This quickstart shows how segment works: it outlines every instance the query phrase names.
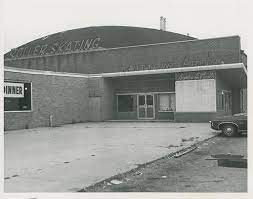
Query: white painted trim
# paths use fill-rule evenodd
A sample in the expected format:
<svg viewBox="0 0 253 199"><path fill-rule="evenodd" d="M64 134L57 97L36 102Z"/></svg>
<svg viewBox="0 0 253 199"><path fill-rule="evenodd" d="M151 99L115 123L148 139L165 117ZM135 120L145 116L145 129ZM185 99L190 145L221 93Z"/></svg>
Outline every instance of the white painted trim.
<svg viewBox="0 0 253 199"><path fill-rule="evenodd" d="M159 113L162 112L160 113L167 112L165 113L169 112L173 112L173 113L177 111L158 111Z"/></svg>
<svg viewBox="0 0 253 199"><path fill-rule="evenodd" d="M151 92L155 94L160 94L171 93L175 93L175 91L170 91L172 92Z"/></svg>
<svg viewBox="0 0 253 199"><path fill-rule="evenodd" d="M134 95L143 94L147 94L145 93L117 93L114 95ZM171 91L173 92L148 92L151 94L159 94L162 93L160 94L167 93L175 93L175 91Z"/></svg>
<svg viewBox="0 0 253 199"><path fill-rule="evenodd" d="M82 77L87 78L90 76L86 74L74 73L57 72L52 71L48 71L29 69L25 69L10 67L6 67L5 65L4 70L6 72L12 72L16 73L33 74L44 75L51 76L58 76L75 77ZM97 75L99 77L101 77L101 75ZM92 77L96 77L96 75L95 75Z"/></svg>
<svg viewBox="0 0 253 199"><path fill-rule="evenodd" d="M229 93L232 93L232 91L230 90L218 89L216 90L225 92Z"/></svg>
<svg viewBox="0 0 253 199"><path fill-rule="evenodd" d="M86 50L75 52L67 52L60 54L53 54L43 55L33 56L23 57L12 59L4 59L6 60L10 60L27 59L42 57L57 56L72 54L75 54L86 53L98 51L107 51L114 50L125 49L141 47L152 46L160 45L164 45L178 43L184 43L188 42L203 41L207 40L220 39L225 38L240 37L237 35L231 35L233 36L218 37L202 39L195 39L179 41L169 42L156 43L152 44L147 44L131 46L120 47L110 48L99 48L91 50Z"/></svg>
<svg viewBox="0 0 253 199"><path fill-rule="evenodd" d="M247 77L247 70L245 66L244 65L243 63L243 69Z"/></svg>
<svg viewBox="0 0 253 199"><path fill-rule="evenodd" d="M46 71L39 70L23 69L11 67L4 67L4 71L9 72L21 73L30 74L36 74L45 75L58 76L81 77L86 78L105 77L103 78L110 77L119 77L128 76L143 75L158 74L171 73L186 72L197 71L216 70L233 69L242 68L247 76L247 71L243 63L234 63L232 64L228 64L212 65L202 66L188 67L174 68L164 69L148 70L138 71L118 72L111 73L91 74L71 73L62 72Z"/></svg>
<svg viewBox="0 0 253 199"><path fill-rule="evenodd" d="M31 113L33 110L33 84L34 83L30 82L31 86Z"/></svg>
<svg viewBox="0 0 253 199"><path fill-rule="evenodd" d="M177 68L161 69L152 70L134 71L123 72L107 73L101 73L102 77L119 77L126 76L143 75L156 74L173 73L186 72L197 71L216 70L233 69L242 68L244 67L243 63L236 63L234 64L229 64L211 65L204 66L186 67Z"/></svg>
<svg viewBox="0 0 253 199"><path fill-rule="evenodd" d="M25 113L34 112L31 110L26 110L22 111L4 111L4 113Z"/></svg>

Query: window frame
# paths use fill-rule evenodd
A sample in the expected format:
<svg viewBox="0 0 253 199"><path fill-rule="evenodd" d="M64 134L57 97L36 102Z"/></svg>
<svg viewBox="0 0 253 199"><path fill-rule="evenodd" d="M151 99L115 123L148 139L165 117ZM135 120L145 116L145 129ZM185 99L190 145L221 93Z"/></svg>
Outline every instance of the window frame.
<svg viewBox="0 0 253 199"><path fill-rule="evenodd" d="M216 97L217 99L216 104L217 102L216 108L217 106L217 111L227 112L232 111L232 92L233 91L229 90L218 89L217 92ZM228 94L229 98L228 96L228 110L226 110L226 96L224 95ZM219 98L221 98L220 104L218 104L219 102Z"/></svg>
<svg viewBox="0 0 253 199"><path fill-rule="evenodd" d="M134 97L136 95L132 94L126 94L128 93L124 94L119 94L115 95L117 96L117 113L134 113L135 111L134 112L134 108L133 106L133 111L119 111L119 105L118 100L119 102L118 97L121 96L127 96L125 95ZM134 101L133 102L134 104Z"/></svg>
<svg viewBox="0 0 253 199"><path fill-rule="evenodd" d="M172 94L174 94L175 96L175 103L176 103L176 93L174 92L160 92L162 93L157 93L158 95L158 101L159 103L157 103L158 107L158 111L159 113L162 112L160 113L165 112L176 112L176 104L175 105L175 110L169 111L171 110L160 110L160 99L160 95L165 94L169 94L167 95Z"/></svg>
<svg viewBox="0 0 253 199"><path fill-rule="evenodd" d="M19 83L30 84L31 88L31 94L30 92L31 100L31 109L29 110L16 110L10 111L4 110L4 113L26 113L33 112L33 85L31 81L30 82L28 81L10 80L4 80L4 82L15 83Z"/></svg>

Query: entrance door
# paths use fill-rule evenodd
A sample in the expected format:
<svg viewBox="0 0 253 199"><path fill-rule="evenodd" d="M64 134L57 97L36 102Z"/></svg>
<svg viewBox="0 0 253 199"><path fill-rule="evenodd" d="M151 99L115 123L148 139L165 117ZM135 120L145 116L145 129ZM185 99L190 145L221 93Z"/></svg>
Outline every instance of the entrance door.
<svg viewBox="0 0 253 199"><path fill-rule="evenodd" d="M154 95L152 94L139 94L138 97L138 119L154 119Z"/></svg>

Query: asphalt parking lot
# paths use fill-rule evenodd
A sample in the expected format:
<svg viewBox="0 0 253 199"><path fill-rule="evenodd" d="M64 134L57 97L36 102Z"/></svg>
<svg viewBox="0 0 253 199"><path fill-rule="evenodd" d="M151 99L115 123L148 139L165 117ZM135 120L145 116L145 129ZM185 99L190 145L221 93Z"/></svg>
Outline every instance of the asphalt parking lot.
<svg viewBox="0 0 253 199"><path fill-rule="evenodd" d="M4 188L5 192L75 192L83 188L120 173L122 173L138 167L138 165L158 159L170 153L180 150L200 141L213 137L217 134L210 128L208 123L179 123L153 122L104 122L100 123L84 123L67 125L53 128L40 128L5 132L4 139L5 165L4 176L5 174Z"/></svg>
<svg viewBox="0 0 253 199"><path fill-rule="evenodd" d="M220 135L206 141L196 144L197 148L196 149L177 158L173 158L172 156L168 156L156 161L120 175L114 176L101 182L79 191L92 192L247 192L247 168L243 168L236 164L218 164L218 161L211 158L211 155L223 154L240 155L247 159L247 137L245 134L237 137L227 137Z"/></svg>

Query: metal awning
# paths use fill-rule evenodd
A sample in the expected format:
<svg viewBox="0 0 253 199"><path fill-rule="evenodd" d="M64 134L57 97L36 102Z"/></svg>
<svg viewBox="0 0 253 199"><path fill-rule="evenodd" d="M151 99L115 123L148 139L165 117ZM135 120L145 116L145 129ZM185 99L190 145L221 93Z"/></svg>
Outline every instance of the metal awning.
<svg viewBox="0 0 253 199"><path fill-rule="evenodd" d="M243 73L247 76L247 71L243 63L236 63L232 64L226 64L214 65L202 66L186 67L174 68L162 69L150 70L134 71L122 72L106 73L102 73L101 76L104 77L118 77L127 76L142 75L159 74L170 73L189 72L196 71L217 70L227 70L228 72L228 69L232 71L232 70L237 69ZM90 74L89 76L91 77L97 74Z"/></svg>
<svg viewBox="0 0 253 199"><path fill-rule="evenodd" d="M233 69L227 70L229 69L223 70L221 70L217 71L217 73L221 79L227 83L227 84L233 88L247 88L247 73L241 68L235 68L237 69Z"/></svg>

